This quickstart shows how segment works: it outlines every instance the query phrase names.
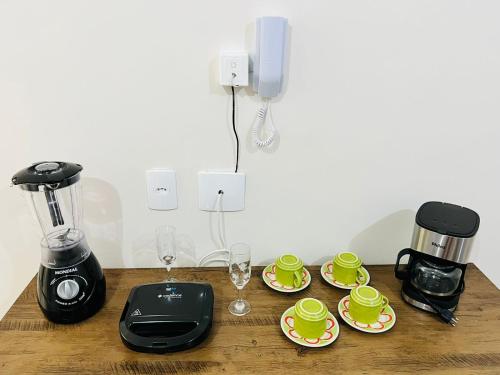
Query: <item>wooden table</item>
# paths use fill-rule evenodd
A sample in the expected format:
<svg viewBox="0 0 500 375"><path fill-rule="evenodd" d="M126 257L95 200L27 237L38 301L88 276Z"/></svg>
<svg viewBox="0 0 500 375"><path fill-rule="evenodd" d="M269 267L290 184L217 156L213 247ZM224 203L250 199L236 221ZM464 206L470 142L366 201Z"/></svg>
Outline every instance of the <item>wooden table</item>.
<svg viewBox="0 0 500 375"><path fill-rule="evenodd" d="M220 373L235 374L333 373L335 369L344 374L365 373L369 374L391 372L415 373L422 371L449 374L479 373L500 374L500 291L472 264L468 269L466 280L468 286L461 299L457 315L461 319L456 328L437 321L433 315L421 312L403 302L400 297L400 283L393 277L392 266L367 266L372 278L371 285L387 295L397 314L397 323L391 331L376 335L361 333L343 323L336 310L338 302L347 292L328 286L321 278L318 267L309 267L313 280L309 288L294 295L284 295L269 289L260 278L261 268L254 267L252 279L246 288L246 295L252 306L252 312L244 317L235 317L228 312L227 305L237 296L225 268L202 269L198 268L173 269L174 277L183 280L209 281L215 289L214 326L208 339L199 346L186 351L165 355L137 353L126 348L119 337L118 321L131 287L143 283L160 281L165 275L162 269L107 269L108 294L105 306L98 314L86 321L75 325L57 325L45 320L36 302L36 281L32 280L0 323L0 374L45 374L90 373L107 374ZM308 296L324 300L341 323L339 339L330 346L319 349L311 349L298 346L287 339L280 330L279 322L282 312L300 298Z"/></svg>

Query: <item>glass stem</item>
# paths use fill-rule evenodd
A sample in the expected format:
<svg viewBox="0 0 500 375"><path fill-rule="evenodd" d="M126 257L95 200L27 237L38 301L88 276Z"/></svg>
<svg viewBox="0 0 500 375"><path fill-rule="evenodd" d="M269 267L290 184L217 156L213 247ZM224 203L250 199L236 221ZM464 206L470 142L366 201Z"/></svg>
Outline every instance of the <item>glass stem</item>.
<svg viewBox="0 0 500 375"><path fill-rule="evenodd" d="M237 291L238 289L238 297L237 299L240 303L243 299L242 298L242 288L238 288Z"/></svg>

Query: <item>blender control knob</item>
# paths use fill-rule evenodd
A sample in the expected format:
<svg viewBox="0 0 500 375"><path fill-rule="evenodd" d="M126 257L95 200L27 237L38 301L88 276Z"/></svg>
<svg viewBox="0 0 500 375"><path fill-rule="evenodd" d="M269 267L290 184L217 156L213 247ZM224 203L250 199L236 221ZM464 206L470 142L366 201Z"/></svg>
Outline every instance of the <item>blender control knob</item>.
<svg viewBox="0 0 500 375"><path fill-rule="evenodd" d="M65 300L69 300L72 299L78 294L79 290L79 286L77 282L73 280L69 279L61 281L57 287L57 295L61 298Z"/></svg>

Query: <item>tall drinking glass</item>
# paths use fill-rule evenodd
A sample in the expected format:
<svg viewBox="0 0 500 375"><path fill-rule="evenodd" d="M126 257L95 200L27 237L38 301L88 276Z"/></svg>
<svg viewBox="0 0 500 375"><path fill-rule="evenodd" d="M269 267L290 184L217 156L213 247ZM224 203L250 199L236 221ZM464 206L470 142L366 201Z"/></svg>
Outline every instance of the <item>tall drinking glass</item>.
<svg viewBox="0 0 500 375"><path fill-rule="evenodd" d="M251 308L249 302L243 299L241 295L243 289L250 279L251 273L251 267L250 263L251 259L251 249L247 244L243 243L236 243L230 247L229 264L229 272L232 283L235 285L238 291L238 298L229 305L229 310L233 315L242 316L250 312Z"/></svg>
<svg viewBox="0 0 500 375"><path fill-rule="evenodd" d="M171 282L176 280L170 277L170 272L172 265L176 259L176 231L175 227L166 225L156 228L156 239L157 251L158 257L162 263L166 266L167 272L167 279L164 281Z"/></svg>

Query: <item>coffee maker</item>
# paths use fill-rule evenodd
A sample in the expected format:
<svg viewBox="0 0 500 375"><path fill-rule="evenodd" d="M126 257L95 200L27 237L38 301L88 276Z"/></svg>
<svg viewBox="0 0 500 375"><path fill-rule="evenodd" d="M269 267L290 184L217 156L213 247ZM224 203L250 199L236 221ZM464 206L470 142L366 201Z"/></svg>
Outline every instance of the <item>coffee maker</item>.
<svg viewBox="0 0 500 375"><path fill-rule="evenodd" d="M82 227L82 213L80 175L83 166L77 164L53 161L36 163L16 173L12 178L12 183L27 192L43 232L41 243L41 262L37 279L37 294L39 306L48 320L58 323L73 323L81 321L95 314L102 306L105 300L106 282L100 265L88 246Z"/></svg>
<svg viewBox="0 0 500 375"><path fill-rule="evenodd" d="M471 251L473 239L478 230L480 219L477 213L470 209L449 203L435 202L427 202L420 207L416 215L414 230L410 248L401 250L398 255L394 271L397 278L403 281L401 294L404 301L420 309L438 314L443 321L455 325L458 319L452 313L457 307L461 293L464 291L465 285L464 278ZM409 255L407 266L400 266L401 259Z"/></svg>

